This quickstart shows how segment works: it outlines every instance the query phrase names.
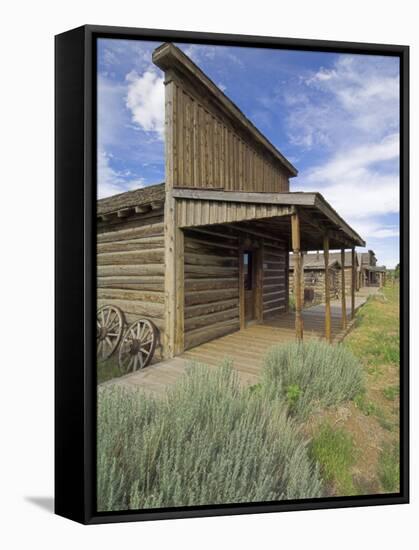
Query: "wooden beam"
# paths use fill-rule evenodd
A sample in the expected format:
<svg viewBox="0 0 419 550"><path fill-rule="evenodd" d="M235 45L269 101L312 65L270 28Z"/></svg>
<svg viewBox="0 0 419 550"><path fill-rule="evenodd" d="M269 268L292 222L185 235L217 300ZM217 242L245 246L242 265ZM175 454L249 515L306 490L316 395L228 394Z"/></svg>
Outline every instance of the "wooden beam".
<svg viewBox="0 0 419 550"><path fill-rule="evenodd" d="M341 296L342 318L342 329L346 329L347 325L347 321L346 300L346 296L345 273L345 250L343 247L341 250Z"/></svg>
<svg viewBox="0 0 419 550"><path fill-rule="evenodd" d="M356 264L355 266L356 259L355 248L352 248L351 254L352 266L352 274L351 295L351 318L353 319L355 315L355 301L356 279Z"/></svg>
<svg viewBox="0 0 419 550"><path fill-rule="evenodd" d="M174 198L179 198L201 200L209 200L227 202L234 202L260 204L268 205L273 204L287 206L301 205L314 207L316 200L316 193L307 192L291 193L293 192L281 193L249 192L232 192L198 189L186 189L176 188L173 192Z"/></svg>
<svg viewBox="0 0 419 550"><path fill-rule="evenodd" d="M285 206L304 207L310 209L308 216L312 216L313 210L323 215L328 223L335 227L335 238L344 245L344 240L348 240L350 245L356 244L360 246L365 246L365 243L359 235L344 221L319 193L303 192L272 193L252 192L231 192L191 189L174 189L173 193L176 198L202 200L209 201L237 202L259 204L273 204Z"/></svg>
<svg viewBox="0 0 419 550"><path fill-rule="evenodd" d="M182 230L178 227L177 218L176 202L172 193L173 189L174 153L176 146L175 123L176 115L176 88L174 83L170 80L165 83L166 156L165 171L166 175L164 223L165 255L165 327L164 356L169 358L184 352L184 236Z"/></svg>
<svg viewBox="0 0 419 550"><path fill-rule="evenodd" d="M301 342L303 338L302 300L302 276L301 269L302 263L301 244L300 225L300 221L298 213L296 213L291 216L291 237L294 261L294 287L295 309L295 323L296 339Z"/></svg>
<svg viewBox="0 0 419 550"><path fill-rule="evenodd" d="M250 227L253 226L244 225L241 221L236 223L230 223L224 227L233 227L235 231L255 236L264 239L268 239L272 241L277 242L284 244L286 239L283 237L281 238L272 236L268 233L260 231L256 231Z"/></svg>
<svg viewBox="0 0 419 550"><path fill-rule="evenodd" d="M339 232L335 230L330 228L327 219L320 219L311 211L307 214L300 210L299 213L301 222L308 225L317 231L321 238L324 232L326 226L329 237L329 240L335 240L342 245L346 247L351 247L354 243L341 231Z"/></svg>
<svg viewBox="0 0 419 550"><path fill-rule="evenodd" d="M137 205L135 208L135 212L138 213L145 213L150 210L150 205Z"/></svg>
<svg viewBox="0 0 419 550"><path fill-rule="evenodd" d="M118 210L117 214L118 218L124 218L130 215L133 211L133 209L131 208L126 208L124 209Z"/></svg>
<svg viewBox="0 0 419 550"><path fill-rule="evenodd" d="M108 221L117 216L115 212L112 213L106 214L102 214L97 217L103 221Z"/></svg>
<svg viewBox="0 0 419 550"><path fill-rule="evenodd" d="M330 293L330 283L329 274L330 276L329 267L329 237L327 233L324 236L324 246L323 244L324 252L325 278L325 337L328 342L331 342L332 338L331 329L331 316Z"/></svg>
<svg viewBox="0 0 419 550"><path fill-rule="evenodd" d="M152 201L150 204L151 209L154 210L161 209L163 207L164 203L164 201L160 200L158 201Z"/></svg>

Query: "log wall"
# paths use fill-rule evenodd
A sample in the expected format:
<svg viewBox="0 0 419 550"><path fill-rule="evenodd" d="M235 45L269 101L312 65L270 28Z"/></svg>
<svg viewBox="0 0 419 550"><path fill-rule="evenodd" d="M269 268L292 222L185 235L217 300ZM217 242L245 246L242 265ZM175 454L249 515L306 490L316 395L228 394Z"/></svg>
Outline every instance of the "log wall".
<svg viewBox="0 0 419 550"><path fill-rule="evenodd" d="M347 296L350 296L351 292L352 284L352 268L350 267L345 267L345 291ZM341 270L339 269L336 274L337 280L338 289L339 297L341 294ZM359 290L359 280L358 271L357 273L356 279L356 283L357 287L356 290Z"/></svg>
<svg viewBox="0 0 419 550"><path fill-rule="evenodd" d="M174 82L172 119L173 123L173 140L172 147L175 152L173 166L173 187L184 187L206 189L216 189L228 191L280 192L289 191L288 173L266 149L256 142L223 113L219 111L215 103L196 89L193 89L177 77Z"/></svg>
<svg viewBox="0 0 419 550"><path fill-rule="evenodd" d="M235 229L216 226L197 229L184 229L184 253L185 257L184 274L185 293L184 314L184 338L185 350L202 343L238 330L240 326L239 271L239 245L246 241L246 232ZM263 261L262 284L262 319L268 319L287 310L288 306L287 279L287 245L283 242L267 238L250 239L262 252Z"/></svg>
<svg viewBox="0 0 419 550"><path fill-rule="evenodd" d="M303 284L305 289L310 289L311 292L304 291L305 300L304 301L306 305L321 303L325 301L325 271L320 269L312 270L308 268L304 268ZM337 299L340 295L340 279L337 269L329 266L329 286L331 299ZM292 268L289 272L289 283L290 295L292 295L293 285L293 271ZM307 299L309 294L313 299Z"/></svg>
<svg viewBox="0 0 419 550"><path fill-rule="evenodd" d="M285 312L288 308L288 293L287 288L288 268L287 263L288 251L285 243L263 239L263 294L263 318L268 319L280 313Z"/></svg>
<svg viewBox="0 0 419 550"><path fill-rule="evenodd" d="M205 228L205 232L194 230L186 230L184 238L184 255L185 259L184 270L185 297L184 310L184 347L188 349L206 341L219 337L239 329L239 291L238 268L238 237L227 233L224 237L209 228Z"/></svg>
<svg viewBox="0 0 419 550"><path fill-rule="evenodd" d="M140 317L150 318L163 337L165 308L164 303L164 236L163 209L143 214L135 215L125 219L114 218L105 222L99 222L97 226L97 307L108 304L118 306L124 313L128 324ZM161 350L156 349L157 357Z"/></svg>

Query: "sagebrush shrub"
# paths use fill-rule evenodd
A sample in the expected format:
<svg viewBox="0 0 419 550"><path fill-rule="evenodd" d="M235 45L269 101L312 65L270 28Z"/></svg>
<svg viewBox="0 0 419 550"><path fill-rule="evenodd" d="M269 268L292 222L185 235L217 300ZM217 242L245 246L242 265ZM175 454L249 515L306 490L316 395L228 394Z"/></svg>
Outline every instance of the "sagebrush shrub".
<svg viewBox="0 0 419 550"><path fill-rule="evenodd" d="M147 397L140 392L105 386L99 389L98 402L98 487L98 507L99 511L227 503L251 502L321 497L322 485L317 465L309 458L306 443L302 439L282 400L265 394L241 389L236 374L227 364L216 369L194 364L177 383L168 390L166 398L158 400Z"/></svg>
<svg viewBox="0 0 419 550"><path fill-rule="evenodd" d="M295 416L300 420L306 419L315 406L328 406L338 404L354 397L363 389L363 370L358 360L348 349L341 345L333 345L320 341L309 341L307 342L296 342L275 346L269 350L264 359L264 366L262 370L261 385L265 393L274 397L281 397L288 401L291 415Z"/></svg>

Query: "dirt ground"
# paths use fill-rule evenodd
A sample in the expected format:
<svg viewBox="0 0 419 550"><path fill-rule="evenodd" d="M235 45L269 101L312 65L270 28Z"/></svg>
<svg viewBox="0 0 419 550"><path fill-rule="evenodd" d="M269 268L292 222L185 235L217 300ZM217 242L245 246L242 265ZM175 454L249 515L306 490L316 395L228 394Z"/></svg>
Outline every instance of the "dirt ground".
<svg viewBox="0 0 419 550"><path fill-rule="evenodd" d="M304 427L304 433L311 438L317 433L320 425L328 424L335 429L343 429L352 439L355 449L355 461L350 471L357 494L376 494L388 492L383 488L378 472L380 456L392 446L399 444L399 365L394 362L377 362L376 358L363 356L363 361L365 372L365 394L360 398L336 407L314 413ZM376 302L371 309L371 316L386 314L382 326L372 328L369 324L369 311L366 319L360 321L349 336L352 340L351 347L356 351L358 344L361 357L363 348L368 346L368 339L373 331L382 330L388 338L395 333L394 327L389 320L396 315L398 321L398 302L394 303L378 297L374 299ZM327 489L330 496L337 496L337 491L332 482Z"/></svg>

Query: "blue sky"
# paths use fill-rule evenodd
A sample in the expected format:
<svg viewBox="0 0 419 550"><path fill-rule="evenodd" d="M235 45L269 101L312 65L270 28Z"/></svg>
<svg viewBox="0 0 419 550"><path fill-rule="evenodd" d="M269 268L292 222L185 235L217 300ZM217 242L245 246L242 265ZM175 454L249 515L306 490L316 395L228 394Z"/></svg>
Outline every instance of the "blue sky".
<svg viewBox="0 0 419 550"><path fill-rule="evenodd" d="M299 169L299 175L290 181L292 191L319 191L367 242L367 246L376 252L379 263L392 267L399 261L399 59L388 57L201 45L178 44L268 138ZM163 74L151 61L152 51L161 43L101 38L98 42L98 196L102 197L164 181L164 97Z"/></svg>

